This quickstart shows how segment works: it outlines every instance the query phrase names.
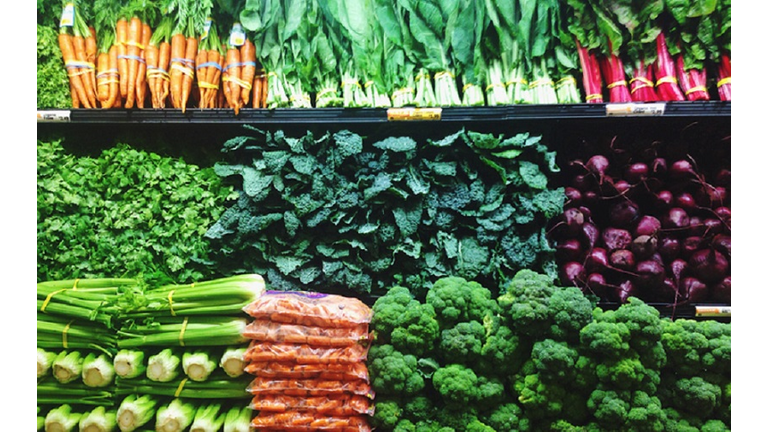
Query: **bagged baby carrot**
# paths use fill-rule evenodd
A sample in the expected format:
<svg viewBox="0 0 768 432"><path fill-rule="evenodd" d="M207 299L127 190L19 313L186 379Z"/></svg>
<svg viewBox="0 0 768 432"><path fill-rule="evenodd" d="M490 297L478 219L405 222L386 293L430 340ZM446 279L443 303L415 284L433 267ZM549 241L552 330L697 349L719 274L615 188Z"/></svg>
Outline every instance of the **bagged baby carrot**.
<svg viewBox="0 0 768 432"><path fill-rule="evenodd" d="M290 291L273 291L269 290L242 309L254 319L263 319L287 324L339 328L347 328L369 323L372 317L372 309L359 299L337 295L312 292Z"/></svg>

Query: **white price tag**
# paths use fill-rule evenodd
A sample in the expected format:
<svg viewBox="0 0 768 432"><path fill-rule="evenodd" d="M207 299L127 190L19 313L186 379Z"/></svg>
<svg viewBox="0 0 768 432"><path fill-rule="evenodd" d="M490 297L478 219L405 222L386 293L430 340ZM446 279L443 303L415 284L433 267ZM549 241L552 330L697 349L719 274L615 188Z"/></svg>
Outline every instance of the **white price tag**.
<svg viewBox="0 0 768 432"><path fill-rule="evenodd" d="M67 3L63 8L61 17L60 22L60 27L73 27L75 18L75 9L73 3Z"/></svg>
<svg viewBox="0 0 768 432"><path fill-rule="evenodd" d="M608 103L606 106L606 116L660 116L664 114L665 108L665 103Z"/></svg>
<svg viewBox="0 0 768 432"><path fill-rule="evenodd" d="M695 313L697 317L731 317L731 306L696 306L696 313Z"/></svg>
<svg viewBox="0 0 768 432"><path fill-rule="evenodd" d="M70 121L70 114L72 113L68 110L37 110L37 122L66 122Z"/></svg>
<svg viewBox="0 0 768 432"><path fill-rule="evenodd" d="M245 42L246 34L240 23L235 23L231 31L229 40L229 44L233 46L242 46Z"/></svg>
<svg viewBox="0 0 768 432"><path fill-rule="evenodd" d="M212 23L213 19L209 17L205 20L203 31L201 35L200 40L204 40L208 37Z"/></svg>

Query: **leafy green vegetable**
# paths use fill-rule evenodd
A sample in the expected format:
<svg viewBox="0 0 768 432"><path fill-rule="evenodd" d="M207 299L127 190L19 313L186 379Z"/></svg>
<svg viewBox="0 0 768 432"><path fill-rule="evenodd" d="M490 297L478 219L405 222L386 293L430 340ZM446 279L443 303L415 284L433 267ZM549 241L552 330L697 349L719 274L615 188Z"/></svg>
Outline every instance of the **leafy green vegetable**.
<svg viewBox="0 0 768 432"><path fill-rule="evenodd" d="M37 109L54 108L72 108L72 101L69 89L69 81L58 43L58 32L53 28L37 24Z"/></svg>

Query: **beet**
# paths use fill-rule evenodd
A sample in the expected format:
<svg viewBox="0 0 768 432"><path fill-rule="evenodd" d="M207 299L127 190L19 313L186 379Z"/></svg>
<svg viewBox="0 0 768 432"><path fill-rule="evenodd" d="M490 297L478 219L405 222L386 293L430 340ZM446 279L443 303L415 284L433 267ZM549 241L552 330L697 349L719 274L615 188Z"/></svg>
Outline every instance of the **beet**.
<svg viewBox="0 0 768 432"><path fill-rule="evenodd" d="M640 235L634 239L631 245L631 250L635 256L639 259L645 259L649 258L656 253L657 249L657 238L649 235Z"/></svg>
<svg viewBox="0 0 768 432"><path fill-rule="evenodd" d="M630 232L624 229L610 227L603 230L601 237L604 245L609 252L619 249L627 249L633 240Z"/></svg>
<svg viewBox="0 0 768 432"><path fill-rule="evenodd" d="M617 249L612 251L609 258L610 265L616 269L628 271L634 269L636 261L633 252L629 250L625 249Z"/></svg>
<svg viewBox="0 0 768 432"><path fill-rule="evenodd" d="M620 228L628 228L638 221L641 215L638 204L628 199L622 199L610 206L609 211L609 222L614 226Z"/></svg>

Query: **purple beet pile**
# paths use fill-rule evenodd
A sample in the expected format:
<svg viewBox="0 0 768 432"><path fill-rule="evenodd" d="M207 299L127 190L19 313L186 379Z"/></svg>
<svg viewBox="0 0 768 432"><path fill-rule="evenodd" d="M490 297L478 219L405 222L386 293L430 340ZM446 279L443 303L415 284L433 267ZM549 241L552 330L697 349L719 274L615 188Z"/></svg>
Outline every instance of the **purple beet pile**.
<svg viewBox="0 0 768 432"><path fill-rule="evenodd" d="M550 239L554 246L563 284L573 284L605 301L624 303L629 296L638 297L649 303L680 304L723 303L730 304L731 262L730 158L702 154L694 156L685 151L667 151L658 143L635 152L630 149L619 149L612 145L600 148L588 158L570 160L563 172L566 185L566 201L562 216L551 222Z"/></svg>

